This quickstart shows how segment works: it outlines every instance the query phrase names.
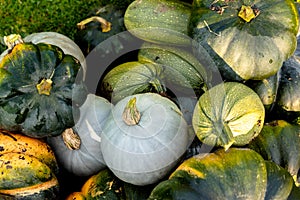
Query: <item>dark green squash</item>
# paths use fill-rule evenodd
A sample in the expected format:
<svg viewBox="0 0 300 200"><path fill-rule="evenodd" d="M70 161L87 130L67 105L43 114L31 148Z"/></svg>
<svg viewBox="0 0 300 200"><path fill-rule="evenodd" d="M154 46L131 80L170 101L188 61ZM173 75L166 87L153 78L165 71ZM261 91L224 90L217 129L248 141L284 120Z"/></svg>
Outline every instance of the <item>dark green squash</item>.
<svg viewBox="0 0 300 200"><path fill-rule="evenodd" d="M249 143L249 148L253 149L262 155L265 160L270 160L283 167L291 174L296 184L299 185L298 179L298 175L300 167L300 139L299 135L300 131L300 125L291 124L285 121L281 120L277 120L265 124L261 132L254 140Z"/></svg>
<svg viewBox="0 0 300 200"><path fill-rule="evenodd" d="M202 46L212 53L214 57L218 56L226 62L218 65L221 72L227 72L223 74L225 79L246 80L252 79L259 80L263 79L275 74L280 68L285 60L292 55L296 48L296 35L298 31L298 12L293 0L288 0L285 1L279 0L237 1L239 0L226 1L202 0L194 0L190 21L189 35Z"/></svg>
<svg viewBox="0 0 300 200"><path fill-rule="evenodd" d="M292 57L285 61L280 71L280 78L279 83L276 100L274 107L272 110L272 115L274 119L283 119L289 122L298 123L300 122L300 100L299 102L300 96L300 65L299 56L293 55Z"/></svg>
<svg viewBox="0 0 300 200"><path fill-rule="evenodd" d="M75 36L75 41L80 47L86 56L96 47L99 55L103 57L108 55L106 54L119 54L126 49L126 45L129 45L133 40L133 36L129 34L125 35L129 37L122 37L125 36L121 34L119 35L117 34L127 30L126 29L124 23L124 15L126 8L120 8L112 4L108 4L93 11L83 20L77 23L77 32ZM111 37L111 36L115 36L113 40L108 41L102 44L100 44Z"/></svg>
<svg viewBox="0 0 300 200"><path fill-rule="evenodd" d="M159 183L153 190L148 200L182 199L197 200L204 200L211 199L215 200L232 199L264 199L267 188L267 168L263 159L259 154L252 150L246 149L231 148L226 151L220 149L212 153L204 154L199 154L184 161L171 175L168 180Z"/></svg>
<svg viewBox="0 0 300 200"><path fill-rule="evenodd" d="M94 175L89 177L85 182L81 188L81 191L76 191L68 195L67 200L83 199L90 200L100 200L104 199L111 200L146 200L151 191L153 187L152 185L145 187L135 186L128 183L122 181L115 176L109 169L105 168Z"/></svg>
<svg viewBox="0 0 300 200"><path fill-rule="evenodd" d="M279 84L280 76L280 69L276 74L264 79L260 80L250 80L245 83L245 84L251 88L257 93L261 100L265 108L266 112L266 118L272 118L271 114L270 113L272 110L274 106L276 101Z"/></svg>
<svg viewBox="0 0 300 200"><path fill-rule="evenodd" d="M43 43L35 44L21 42L13 47L3 58L0 62L0 128L12 131L20 131L25 134L34 137L43 137L61 134L63 130L74 125L73 117L78 111L78 106L82 104L86 97L85 92L85 87L82 82L81 74L79 72L81 65L77 59L70 55L65 55L59 47Z"/></svg>
<svg viewBox="0 0 300 200"><path fill-rule="evenodd" d="M215 200L232 199L281 199L287 199L291 192L294 184L293 180L290 174L283 168L270 161L264 161L262 157L255 151L245 148L230 148L227 152L220 149L212 153L204 154L199 154L184 161L171 175L168 180L160 182L152 191L148 200L182 199L197 200L204 200L211 199Z"/></svg>
<svg viewBox="0 0 300 200"><path fill-rule="evenodd" d="M287 199L291 192L294 185L294 182L292 177L288 171L275 163L271 161L266 161L267 173L267 189L265 198L266 200L271 199Z"/></svg>

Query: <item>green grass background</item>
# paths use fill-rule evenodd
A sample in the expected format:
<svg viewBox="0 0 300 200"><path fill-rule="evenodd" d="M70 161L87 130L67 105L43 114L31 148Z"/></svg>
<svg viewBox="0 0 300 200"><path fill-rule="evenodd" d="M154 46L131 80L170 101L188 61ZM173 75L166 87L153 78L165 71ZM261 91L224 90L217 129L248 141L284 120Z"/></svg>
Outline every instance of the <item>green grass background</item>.
<svg viewBox="0 0 300 200"><path fill-rule="evenodd" d="M87 17L89 13L98 8L109 3L116 3L122 5L128 3L128 0L0 0L0 36L2 37L11 34L19 34L23 37L32 33L46 31L52 31L61 33L73 39L77 29L76 24ZM4 45L0 45L0 50L1 52L6 48Z"/></svg>

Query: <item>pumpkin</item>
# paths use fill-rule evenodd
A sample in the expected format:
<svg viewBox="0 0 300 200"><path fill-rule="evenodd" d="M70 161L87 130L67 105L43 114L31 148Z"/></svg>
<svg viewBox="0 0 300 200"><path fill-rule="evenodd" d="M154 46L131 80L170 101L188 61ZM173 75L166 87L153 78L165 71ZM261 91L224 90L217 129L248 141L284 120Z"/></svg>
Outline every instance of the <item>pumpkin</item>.
<svg viewBox="0 0 300 200"><path fill-rule="evenodd" d="M266 161L267 173L267 190L266 192L265 199L287 199L289 196L291 192L294 185L294 182L292 177L288 171L275 163L271 161Z"/></svg>
<svg viewBox="0 0 300 200"><path fill-rule="evenodd" d="M296 48L296 37L298 30L298 13L294 1L290 0L285 1L277 0L241 1L232 0L234 1L194 0L189 23L189 35L202 46L206 48L208 52L212 52L212 57L217 57L225 62L217 66L226 80L260 80L275 74L281 67L284 61L292 55Z"/></svg>
<svg viewBox="0 0 300 200"><path fill-rule="evenodd" d="M67 127L72 127L74 124L73 114L76 115L78 108L86 98L85 91L85 86L80 76L77 77L78 73L81 68L80 62L73 56L66 54L57 46L44 43L40 43L36 44L24 42L17 37L17 40L13 40L9 46L10 51L4 56L0 63L0 128L11 131L19 131L29 136L39 138L61 134Z"/></svg>
<svg viewBox="0 0 300 200"><path fill-rule="evenodd" d="M125 8L121 9L116 6L112 4L108 4L92 12L84 19L77 24L77 32L74 41L78 44L85 55L88 55L96 46L99 56L103 57L109 54L121 55L121 54L133 39L132 35L128 34L127 37L123 37L124 34L118 34L127 30L126 29L124 23L124 18ZM113 36L115 36L113 40L103 42ZM102 44L100 43L105 42Z"/></svg>
<svg viewBox="0 0 300 200"><path fill-rule="evenodd" d="M186 160L170 175L169 179L161 182L153 189L148 200L157 199L217 199L278 199L287 199L291 192L293 187L293 179L287 171L274 163L269 161L265 162L263 158L256 152L247 148L231 148L227 151L219 149L211 153L204 153L196 155Z"/></svg>
<svg viewBox="0 0 300 200"><path fill-rule="evenodd" d="M114 104L116 103L125 97L136 94L147 92L153 92L165 95L167 93L167 89L163 79L163 75L162 73L163 69L161 65L154 63L150 62L136 61L129 61L121 64L110 70L104 77L101 82L101 90L100 95L108 99Z"/></svg>
<svg viewBox="0 0 300 200"><path fill-rule="evenodd" d="M279 83L276 100L272 113L273 119L283 119L289 122L294 123L299 123L300 111L300 100L299 102L300 94L300 65L299 56L293 55L292 57L285 61L280 71L280 76Z"/></svg>
<svg viewBox="0 0 300 200"><path fill-rule="evenodd" d="M158 45L144 42L141 48L138 53L138 60L157 63L163 65L163 74L164 80L168 88L177 96L184 95L195 96L199 97L203 92L207 90L211 78L207 69L207 68L211 68L214 66L209 66L212 62L207 54L203 53L197 57L191 52L187 49L183 49L183 48L164 45Z"/></svg>
<svg viewBox="0 0 300 200"><path fill-rule="evenodd" d="M234 82L224 82L226 83L216 85L203 94L198 100L193 115L192 124L197 137L204 143L211 146L220 146L226 149L228 149L231 145L242 146L247 144L260 133L264 123L265 113L264 105L262 103L258 95L250 88L242 83Z"/></svg>
<svg viewBox="0 0 300 200"><path fill-rule="evenodd" d="M295 184L299 186L298 175L300 167L300 157L299 153L300 149L300 139L299 137L300 129L299 125L289 123L283 120L275 120L265 124L261 132L254 140L249 143L249 148L253 149L262 155L264 159L269 160L274 162L280 166L284 167L292 176L295 182Z"/></svg>
<svg viewBox="0 0 300 200"><path fill-rule="evenodd" d="M270 114L274 107L275 103L277 99L277 95L278 91L280 76L280 69L276 74L264 79L260 80L250 80L246 82L246 85L253 89L258 95L260 98L265 108L266 113L266 117L267 119L272 118L272 115Z"/></svg>
<svg viewBox="0 0 300 200"><path fill-rule="evenodd" d="M0 180L0 199L58 199L60 186L57 177L59 169L54 153L48 144L43 140L26 136L20 133L15 133L3 130L0 130L0 156L1 160L0 173L1 173Z"/></svg>
<svg viewBox="0 0 300 200"><path fill-rule="evenodd" d="M107 100L102 97L92 94L88 94L87 98L83 105L80 108L80 116L74 127L66 129L61 135L54 137L49 137L48 141L55 153L59 163L69 172L77 176L89 176L94 174L105 167L106 165L103 158L100 146L102 129L106 120L112 109L112 105Z"/></svg>
<svg viewBox="0 0 300 200"><path fill-rule="evenodd" d="M188 36L188 25L189 19L191 15L191 4L185 2L173 0L141 0L134 0L127 8L124 17L124 23L127 30L135 36L145 41L150 42L161 44L184 45L188 45L191 43L191 39Z"/></svg>
<svg viewBox="0 0 300 200"><path fill-rule="evenodd" d="M120 179L128 183L135 185L147 185L155 183L161 179L180 161L180 157L184 154L189 144L189 140L188 127L177 105L167 98L155 93L143 93L126 97L118 102L114 107L103 129L101 145L101 148L105 162L109 169Z"/></svg>
<svg viewBox="0 0 300 200"><path fill-rule="evenodd" d="M0 130L0 154L11 153L20 153L35 157L36 158L41 162L46 164L51 169L53 173L58 174L59 170L56 157L55 157L53 149L43 140L26 136L21 133L11 132L3 130Z"/></svg>
<svg viewBox="0 0 300 200"><path fill-rule="evenodd" d="M119 180L107 167L96 174L89 177L84 183L80 191L73 192L67 196L66 200L95 199L110 199L108 200L131 199L146 200L151 191L153 187L151 186L144 187L132 185Z"/></svg>
<svg viewBox="0 0 300 200"><path fill-rule="evenodd" d="M153 190L148 200L161 199L196 199L201 200L212 199L216 200L223 199L264 199L267 188L267 168L264 159L257 153L251 149L235 148L231 148L226 151L223 149L219 149L214 152L209 153L199 154L188 159L178 166L168 179L159 183Z"/></svg>
<svg viewBox="0 0 300 200"><path fill-rule="evenodd" d="M292 200L299 199L300 197L300 188L295 185L294 185L290 194L288 198L286 199L288 200Z"/></svg>
<svg viewBox="0 0 300 200"><path fill-rule="evenodd" d="M78 59L82 66L83 73L85 76L86 70L86 66L85 57L79 46L71 39L68 37L60 33L56 32L46 31L48 32L41 32L33 33L28 35L23 38L24 42L31 42L35 44L40 43L45 43L53 45L55 45L61 48L65 54L68 54L73 56ZM9 49L7 49L0 55L0 59L2 59L4 55L8 53Z"/></svg>

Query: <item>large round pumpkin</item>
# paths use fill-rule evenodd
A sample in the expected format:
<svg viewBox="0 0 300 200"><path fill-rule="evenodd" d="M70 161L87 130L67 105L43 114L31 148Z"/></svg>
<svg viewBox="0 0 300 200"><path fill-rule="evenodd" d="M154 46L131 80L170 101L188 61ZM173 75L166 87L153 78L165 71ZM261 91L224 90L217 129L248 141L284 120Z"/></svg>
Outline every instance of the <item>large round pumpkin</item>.
<svg viewBox="0 0 300 200"><path fill-rule="evenodd" d="M274 0L242 1L238 0L226 1L218 1L210 0L206 1L200 0L194 0L190 22L190 36L201 45L205 46L209 52L213 52L226 62L218 66L226 79L233 79L246 80L253 79L260 80L275 74L280 68L283 62L291 56L296 48L296 37L298 30L298 12L293 0L284 1L280 0Z"/></svg>
<svg viewBox="0 0 300 200"><path fill-rule="evenodd" d="M192 121L193 127L198 138L204 143L213 146L221 146L227 149L232 145L242 146L248 143L259 134L264 124L265 110L260 98L254 91L244 84L236 82L225 82L225 83L217 85L210 89L201 96L198 101L195 108Z"/></svg>
<svg viewBox="0 0 300 200"><path fill-rule="evenodd" d="M86 98L85 91L85 87L81 78L77 77L78 73L82 66L76 58L70 55L66 54L57 46L44 43L32 44L34 43L20 42L12 42L11 49L3 58L0 63L0 127L7 130L14 131L20 131L27 135L34 137L41 137L57 135L61 134L67 127L72 127L74 123L73 115L75 115L79 107Z"/></svg>
<svg viewBox="0 0 300 200"><path fill-rule="evenodd" d="M101 147L104 159L106 164L118 178L126 182L136 185L145 185L154 183L161 179L174 167L186 150L189 144L188 126L184 119L182 114L177 105L167 98L155 93L144 93L129 96L123 99L116 104L107 120L103 130L102 137Z"/></svg>
<svg viewBox="0 0 300 200"><path fill-rule="evenodd" d="M74 127L66 129L63 134L55 137L49 137L48 140L49 143L53 149L60 164L67 170L75 175L80 176L89 176L94 174L105 167L106 165L103 158L100 146L102 129L106 120L112 109L112 105L107 100L102 97L97 96L93 94L89 94L85 102L80 108L80 116Z"/></svg>
<svg viewBox="0 0 300 200"><path fill-rule="evenodd" d="M157 185L152 192L149 198L150 200L159 199L196 199L201 200L212 199L216 200L223 199L237 199L245 197L241 199L264 199L267 186L267 171L264 160L259 154L252 150L246 149L240 149L230 148L227 152L222 149L215 152L206 154L200 154L184 161L171 175L168 180L162 182Z"/></svg>
<svg viewBox="0 0 300 200"><path fill-rule="evenodd" d="M159 183L153 190L148 200L163 199L192 199L203 200L212 199L216 200L231 199L255 199L259 200L268 199L287 199L291 192L293 185L292 179L288 172L274 163L265 161L258 153L250 149L244 148L231 148L227 151L220 149L212 153L200 154L184 161L171 175L169 179Z"/></svg>

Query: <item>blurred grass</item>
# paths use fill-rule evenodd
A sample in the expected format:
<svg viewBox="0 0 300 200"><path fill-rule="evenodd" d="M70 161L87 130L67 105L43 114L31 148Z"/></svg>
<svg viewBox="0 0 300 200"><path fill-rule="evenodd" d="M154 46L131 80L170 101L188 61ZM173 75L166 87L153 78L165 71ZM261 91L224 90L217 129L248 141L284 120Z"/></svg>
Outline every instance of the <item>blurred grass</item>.
<svg viewBox="0 0 300 200"><path fill-rule="evenodd" d="M103 5L104 1L98 0L8 0L0 0L0 37L14 33L19 34L23 37L32 33L46 31L52 31L61 33L73 39L77 29L76 24L82 20L94 9ZM5 49L4 45L0 45L0 49L1 53Z"/></svg>

